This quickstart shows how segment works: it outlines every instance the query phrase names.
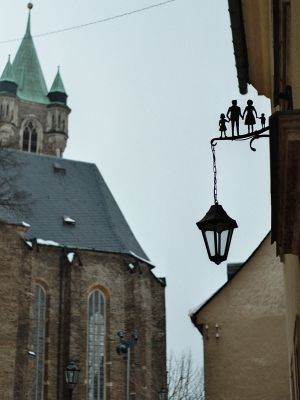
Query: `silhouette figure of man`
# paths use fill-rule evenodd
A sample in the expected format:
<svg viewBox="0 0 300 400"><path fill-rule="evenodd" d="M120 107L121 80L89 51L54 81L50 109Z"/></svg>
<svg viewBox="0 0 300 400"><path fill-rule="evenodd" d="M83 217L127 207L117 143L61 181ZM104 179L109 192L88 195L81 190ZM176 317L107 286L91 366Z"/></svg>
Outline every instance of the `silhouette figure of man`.
<svg viewBox="0 0 300 400"><path fill-rule="evenodd" d="M239 134L239 119L240 117L243 118L241 112L241 110L239 106L237 106L237 100L232 100L232 106L230 107L229 108L226 115L230 120L231 122L232 136L234 136L234 127L236 127L236 130L238 136Z"/></svg>

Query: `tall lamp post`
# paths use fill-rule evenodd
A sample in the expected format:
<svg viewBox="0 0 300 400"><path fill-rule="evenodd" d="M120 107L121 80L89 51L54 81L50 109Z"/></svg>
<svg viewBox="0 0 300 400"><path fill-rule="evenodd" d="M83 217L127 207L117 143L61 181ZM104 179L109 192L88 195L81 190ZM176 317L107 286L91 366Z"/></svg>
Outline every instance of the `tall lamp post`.
<svg viewBox="0 0 300 400"><path fill-rule="evenodd" d="M80 371L75 362L76 361L70 360L64 372L65 374L65 381L68 386L69 392L69 400L72 400L72 397L73 391L75 387L78 382L79 374Z"/></svg>
<svg viewBox="0 0 300 400"><path fill-rule="evenodd" d="M120 331L117 332L117 336L121 339L120 340L117 346L116 350L119 355L123 355L125 356L127 360L126 377L126 393L125 398L126 400L130 400L130 387L131 365L131 349L136 345L138 340L138 336L136 332L133 332L130 338L128 339L124 339L124 332L120 330Z"/></svg>

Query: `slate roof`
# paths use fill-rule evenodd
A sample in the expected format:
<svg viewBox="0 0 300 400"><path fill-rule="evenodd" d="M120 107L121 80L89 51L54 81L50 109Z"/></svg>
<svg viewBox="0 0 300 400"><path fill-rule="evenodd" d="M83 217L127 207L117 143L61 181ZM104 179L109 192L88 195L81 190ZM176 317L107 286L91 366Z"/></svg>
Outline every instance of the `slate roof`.
<svg viewBox="0 0 300 400"><path fill-rule="evenodd" d="M29 204L25 210L13 211L0 207L0 219L5 222L18 224L24 221L32 226L27 231L27 239L38 238L55 241L63 246L117 253L134 254L138 257L148 260L146 255L135 238L99 171L94 164L64 159L45 155L12 150L1 150L0 158L8 154L10 158L17 165L7 171L9 175L15 177L12 182L16 189L27 192L30 196L27 200ZM64 222L63 217L68 217L75 220L75 224Z"/></svg>

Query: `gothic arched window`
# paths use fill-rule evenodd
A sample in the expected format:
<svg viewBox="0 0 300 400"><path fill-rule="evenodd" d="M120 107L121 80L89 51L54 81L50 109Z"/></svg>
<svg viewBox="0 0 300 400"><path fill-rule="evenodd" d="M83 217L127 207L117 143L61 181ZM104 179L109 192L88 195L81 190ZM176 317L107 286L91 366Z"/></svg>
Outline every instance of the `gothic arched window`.
<svg viewBox="0 0 300 400"><path fill-rule="evenodd" d="M34 311L33 320L33 350L35 354L35 362L33 380L32 393L31 400L43 400L44 377L45 357L45 341L46 305L46 296L44 291L42 287L38 285L35 286L34 306L33 313Z"/></svg>
<svg viewBox="0 0 300 400"><path fill-rule="evenodd" d="M23 140L22 147L23 151L36 152L37 152L38 136L37 129L35 125L32 121L30 121L26 123L26 124L23 131Z"/></svg>
<svg viewBox="0 0 300 400"><path fill-rule="evenodd" d="M30 135L29 130L26 126L23 133L23 150L28 151L29 143L29 139Z"/></svg>
<svg viewBox="0 0 300 400"><path fill-rule="evenodd" d="M103 295L99 290L95 290L90 295L88 299L88 326L87 373L87 400L104 400L104 369L105 339L105 300Z"/></svg>

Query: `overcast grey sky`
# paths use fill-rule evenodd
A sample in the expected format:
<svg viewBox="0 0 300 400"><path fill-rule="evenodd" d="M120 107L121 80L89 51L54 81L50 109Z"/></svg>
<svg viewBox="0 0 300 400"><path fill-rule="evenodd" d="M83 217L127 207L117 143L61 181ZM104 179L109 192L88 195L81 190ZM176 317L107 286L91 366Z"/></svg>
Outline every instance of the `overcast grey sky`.
<svg viewBox="0 0 300 400"><path fill-rule="evenodd" d="M209 262L200 233L195 224L207 211L213 200L212 160L209 139L218 135L219 113L226 112L232 99L236 99L243 108L250 97L254 100L257 111L269 114L269 102L251 90L248 96L239 97L234 61L227 0L177 0L163 6L122 18L80 29L34 39L48 87L52 84L58 64L69 97L68 103L71 108L69 139L65 157L96 163L137 238L156 267L155 274L167 278L167 308L168 348L177 352L190 347L199 361L201 357L202 339L189 320L188 311L206 299L226 281L226 263L217 266ZM258 245L270 228L269 159L267 138L256 143L257 153L250 151L248 142L218 144L216 150L217 157L219 201L231 217L237 220L239 227L234 234L228 262L243 262ZM32 33L36 34L85 23L155 4L158 0L44 0L34 2L32 13ZM26 1L10 0L2 3L1 41L24 36L27 17ZM0 44L0 68L4 68L8 54L15 55L19 42Z"/></svg>

